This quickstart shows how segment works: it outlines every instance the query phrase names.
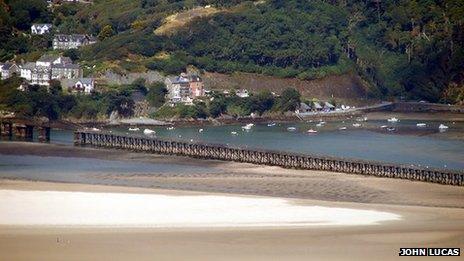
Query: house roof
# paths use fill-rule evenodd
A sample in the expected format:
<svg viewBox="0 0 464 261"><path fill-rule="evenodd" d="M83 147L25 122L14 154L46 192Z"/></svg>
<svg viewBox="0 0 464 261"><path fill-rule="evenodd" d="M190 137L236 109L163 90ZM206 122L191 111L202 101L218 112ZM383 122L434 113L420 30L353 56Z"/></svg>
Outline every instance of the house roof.
<svg viewBox="0 0 464 261"><path fill-rule="evenodd" d="M83 84L91 84L95 81L94 80L93 78L79 78L78 80L77 78L75 83L80 82Z"/></svg>
<svg viewBox="0 0 464 261"><path fill-rule="evenodd" d="M65 64L61 63L59 64L54 64L53 63L52 68L63 69L80 69L80 66L77 64Z"/></svg>
<svg viewBox="0 0 464 261"><path fill-rule="evenodd" d="M20 66L22 70L23 69L27 69L31 70L35 68L35 66L36 66L34 62L28 62Z"/></svg>
<svg viewBox="0 0 464 261"><path fill-rule="evenodd" d="M34 24L30 27L43 27L47 26L48 27L52 27L52 24L46 23L36 23L38 24Z"/></svg>
<svg viewBox="0 0 464 261"><path fill-rule="evenodd" d="M8 63L4 63L2 67L2 70L9 70L13 67L15 66L16 67L18 66L14 63L12 63L6 62Z"/></svg>
<svg viewBox="0 0 464 261"><path fill-rule="evenodd" d="M57 34L56 36L55 34L54 40L56 40L60 42L81 42L85 40L90 38L86 35L80 34L73 34L69 35L61 34Z"/></svg>
<svg viewBox="0 0 464 261"><path fill-rule="evenodd" d="M185 77L180 76L176 76L174 80L175 81L172 81L173 84L186 83L190 82L189 81L189 79Z"/></svg>
<svg viewBox="0 0 464 261"><path fill-rule="evenodd" d="M74 79L61 79L62 86L67 87L72 87L79 82L82 84L87 85L91 85L94 81L94 79L92 78L78 78Z"/></svg>

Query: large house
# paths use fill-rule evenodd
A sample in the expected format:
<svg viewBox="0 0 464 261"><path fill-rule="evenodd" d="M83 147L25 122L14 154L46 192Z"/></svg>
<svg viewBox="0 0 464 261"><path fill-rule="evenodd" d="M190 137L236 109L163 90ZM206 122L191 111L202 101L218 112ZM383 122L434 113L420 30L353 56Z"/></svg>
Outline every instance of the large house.
<svg viewBox="0 0 464 261"><path fill-rule="evenodd" d="M52 28L52 24L33 24L31 27L31 34L36 35L42 35L50 33Z"/></svg>
<svg viewBox="0 0 464 261"><path fill-rule="evenodd" d="M20 72L19 65L18 67L15 63L7 62L8 63L0 64L0 79L4 80L5 79L9 78L15 74L17 74Z"/></svg>
<svg viewBox="0 0 464 261"><path fill-rule="evenodd" d="M96 38L93 37L88 35L78 34L64 35L66 34L56 34L53 40L53 49L58 50L78 49L81 46L92 44L96 42Z"/></svg>
<svg viewBox="0 0 464 261"><path fill-rule="evenodd" d="M179 76L171 77L167 77L165 81L166 86L168 90L168 96L172 102L176 103L179 102L187 103L191 103L193 98L194 99L205 95L204 85L202 80L199 76L195 75L188 75L183 73Z"/></svg>
<svg viewBox="0 0 464 261"><path fill-rule="evenodd" d="M20 72L20 76L26 80L31 84L48 86L51 79L69 79L78 78L82 77L83 73L81 68L77 64L73 64L71 59L67 57L63 57L58 55L44 55L38 60L34 63L27 63L21 66Z"/></svg>

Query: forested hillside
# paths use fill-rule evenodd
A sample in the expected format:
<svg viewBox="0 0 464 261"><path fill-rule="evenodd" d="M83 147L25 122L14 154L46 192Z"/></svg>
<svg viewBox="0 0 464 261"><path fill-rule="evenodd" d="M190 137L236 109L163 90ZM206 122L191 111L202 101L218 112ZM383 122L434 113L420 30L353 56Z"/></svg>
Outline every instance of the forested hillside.
<svg viewBox="0 0 464 261"><path fill-rule="evenodd" d="M29 21L19 21L24 13L19 6L26 0L0 0L0 4L4 10L0 10L0 27L23 31L31 21L52 21L61 32L91 33L99 36L101 42L82 50L78 55L81 62L114 62L128 70L144 68L160 70L171 73L183 70L189 63L207 71L227 73L238 71L285 77L296 77L302 79L315 79L349 72L359 74L370 86L372 96L381 98L396 97L458 103L464 101L464 0L284 0L243 1L207 0L95 0L92 6L68 4L53 8L53 12L47 14L28 9L29 14L34 14ZM200 17L168 34L155 34L155 30L164 24L165 17L197 7L209 5L219 10L206 17ZM18 54L28 52L36 47L16 45L18 35L12 40L0 43L2 48ZM1 37L8 39L9 35L2 30ZM2 59L8 56L2 49ZM39 0L25 1L34 3Z"/></svg>

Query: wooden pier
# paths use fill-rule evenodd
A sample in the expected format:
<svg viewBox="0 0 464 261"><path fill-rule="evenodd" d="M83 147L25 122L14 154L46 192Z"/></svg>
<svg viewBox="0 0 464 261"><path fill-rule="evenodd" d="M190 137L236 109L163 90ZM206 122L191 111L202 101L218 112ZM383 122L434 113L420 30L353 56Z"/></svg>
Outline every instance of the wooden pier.
<svg viewBox="0 0 464 261"><path fill-rule="evenodd" d="M75 145L88 145L96 147L123 149L151 153L186 156L205 159L215 159L220 160L242 162L289 168L326 171L394 178L442 184L447 185L464 186L464 173L441 169L422 168L367 161L308 155L286 152L250 149L235 148L222 145L187 142L182 141L166 140L144 136L128 135L118 135L108 132L80 131L76 131L74 138Z"/></svg>

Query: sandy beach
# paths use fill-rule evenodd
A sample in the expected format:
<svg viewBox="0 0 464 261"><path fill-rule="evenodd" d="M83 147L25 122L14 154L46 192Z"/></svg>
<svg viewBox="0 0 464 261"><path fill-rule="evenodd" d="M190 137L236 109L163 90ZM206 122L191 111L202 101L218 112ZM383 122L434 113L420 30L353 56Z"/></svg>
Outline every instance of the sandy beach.
<svg viewBox="0 0 464 261"><path fill-rule="evenodd" d="M210 173L159 173L155 167L150 175L141 173L88 173L86 183L77 184L38 181L2 178L0 182L0 260L250 260L397 260L399 247L464 247L464 188L399 180L324 172L293 170L217 161L203 161L181 157L140 154L120 151L25 143L0 143L0 155L31 155L43 157L88 158L130 163L159 164L179 164L186 167L209 167ZM119 213L114 218L111 213Z"/></svg>
<svg viewBox="0 0 464 261"><path fill-rule="evenodd" d="M299 206L319 206L393 213L402 218L370 224L318 226L274 227L176 227L152 228L142 227L108 227L44 226L4 225L0 226L0 260L100 260L104 259L119 260L259 260L367 260L374 259L391 260L396 258L400 247L414 246L435 247L464 247L464 210L459 208L444 208L352 203L340 203L311 200L293 200L292 204ZM131 195L167 195L175 197L210 196L230 197L234 195L196 192L184 192L124 187L1 180L0 191L28 192L32 193L53 191L63 193L89 193Z"/></svg>

